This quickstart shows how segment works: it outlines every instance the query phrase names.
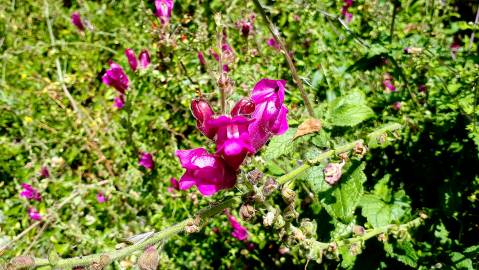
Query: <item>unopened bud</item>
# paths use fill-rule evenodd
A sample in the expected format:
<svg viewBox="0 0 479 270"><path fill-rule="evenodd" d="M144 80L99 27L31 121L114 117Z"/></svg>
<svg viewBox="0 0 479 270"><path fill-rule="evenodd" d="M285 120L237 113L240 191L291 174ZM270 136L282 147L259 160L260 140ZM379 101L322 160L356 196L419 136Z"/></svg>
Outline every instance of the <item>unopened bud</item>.
<svg viewBox="0 0 479 270"><path fill-rule="evenodd" d="M279 247L278 252L282 255L289 253L290 249L288 247L284 246L280 246L280 249Z"/></svg>
<svg viewBox="0 0 479 270"><path fill-rule="evenodd" d="M13 258L10 262L10 263L14 268L15 269L29 268L34 266L35 264L34 258L30 256L20 256Z"/></svg>
<svg viewBox="0 0 479 270"><path fill-rule="evenodd" d="M348 161L349 159L348 153L346 152L342 152L344 153L341 153L338 155L341 160L344 161Z"/></svg>
<svg viewBox="0 0 479 270"><path fill-rule="evenodd" d="M283 228L286 224L285 220L284 219L281 215L278 215L275 220L274 223L274 227L275 229L279 229Z"/></svg>
<svg viewBox="0 0 479 270"><path fill-rule="evenodd" d="M263 174L260 170L256 169L252 170L253 171L248 172L247 177L248 181L253 185L255 185L260 181L263 176Z"/></svg>
<svg viewBox="0 0 479 270"><path fill-rule="evenodd" d="M283 199L285 203L289 205L290 204L294 203L294 202L296 198L296 193L295 191L291 189L286 186L283 186L281 194Z"/></svg>
<svg viewBox="0 0 479 270"><path fill-rule="evenodd" d="M324 172L325 181L329 184L332 185L336 183L341 178L342 172L342 167L343 167L345 163L344 161L340 163L330 163L325 167L323 172Z"/></svg>
<svg viewBox="0 0 479 270"><path fill-rule="evenodd" d="M315 221L311 221L308 219L303 219L300 224L300 228L304 234L307 238L316 238L316 232L317 226Z"/></svg>
<svg viewBox="0 0 479 270"><path fill-rule="evenodd" d="M142 255L139 257L138 261L138 265L141 270L156 270L158 266L159 262L159 255L155 247L156 246L151 246L147 248L146 248Z"/></svg>
<svg viewBox="0 0 479 270"><path fill-rule="evenodd" d="M353 153L360 158L361 158L365 155L367 151L367 147L361 142L362 143L357 143L353 149Z"/></svg>
<svg viewBox="0 0 479 270"><path fill-rule="evenodd" d="M263 225L266 227L268 227L272 225L275 218L275 212L273 211L268 211L264 217L263 218Z"/></svg>
<svg viewBox="0 0 479 270"><path fill-rule="evenodd" d="M255 209L252 205L248 204L243 204L240 208L240 212L239 210L240 216L241 218L246 221L251 220L255 215L256 210Z"/></svg>
<svg viewBox="0 0 479 270"><path fill-rule="evenodd" d="M231 91L232 87L232 81L228 76L223 73L224 74L221 74L219 79L218 79L217 83L220 89L221 89L226 92L224 93L228 93Z"/></svg>
<svg viewBox="0 0 479 270"><path fill-rule="evenodd" d="M277 189L278 186L276 182L273 178L269 178L266 182L263 188L263 195L265 196L269 196L273 191Z"/></svg>
<svg viewBox="0 0 479 270"><path fill-rule="evenodd" d="M255 108L255 104L251 99L247 98L242 98L244 99L239 100L231 111L231 115L234 116L242 115L243 116L249 116L254 112Z"/></svg>
<svg viewBox="0 0 479 270"><path fill-rule="evenodd" d="M352 231L355 235L360 236L364 235L365 231L364 227L358 225L354 225L352 229Z"/></svg>
<svg viewBox="0 0 479 270"><path fill-rule="evenodd" d="M291 204L287 206L283 213L284 219L287 221L291 221L295 219L299 216L298 212L296 211L293 204Z"/></svg>
<svg viewBox="0 0 479 270"><path fill-rule="evenodd" d="M214 128L209 128L206 124L206 122L212 118L214 114L214 112L208 102L200 98L201 99L193 99L191 103L191 110L194 117L197 121L197 128L206 136L211 139L215 136L215 132L216 133Z"/></svg>

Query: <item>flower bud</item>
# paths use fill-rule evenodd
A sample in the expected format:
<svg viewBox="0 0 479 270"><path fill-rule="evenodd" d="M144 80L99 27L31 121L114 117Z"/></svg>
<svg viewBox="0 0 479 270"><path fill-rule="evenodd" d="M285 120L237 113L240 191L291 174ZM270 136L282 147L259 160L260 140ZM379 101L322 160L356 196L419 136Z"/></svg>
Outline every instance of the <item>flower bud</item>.
<svg viewBox="0 0 479 270"><path fill-rule="evenodd" d="M290 249L288 247L284 246L280 246L280 249L279 247L278 252L282 255L289 253Z"/></svg>
<svg viewBox="0 0 479 270"><path fill-rule="evenodd" d="M296 197L296 193L295 191L291 189L286 186L283 186L281 194L283 199L285 203L289 205L290 204L294 203Z"/></svg>
<svg viewBox="0 0 479 270"><path fill-rule="evenodd" d="M284 209L283 215L285 220L287 221L291 221L295 219L299 216L298 212L296 211L293 204L289 204L285 210Z"/></svg>
<svg viewBox="0 0 479 270"><path fill-rule="evenodd" d="M367 148L363 143L359 142L361 143L357 143L353 149L353 153L359 157L360 158L361 158L365 155L367 151Z"/></svg>
<svg viewBox="0 0 479 270"><path fill-rule="evenodd" d="M255 209L252 205L247 204L243 204L240 208L240 216L243 220L247 221L252 219L255 215L256 210Z"/></svg>
<svg viewBox="0 0 479 270"><path fill-rule="evenodd" d="M239 100L231 111L231 115L234 116L242 115L243 116L250 116L255 110L255 104L251 99L247 98L242 98L244 99Z"/></svg>
<svg viewBox="0 0 479 270"><path fill-rule="evenodd" d="M275 220L274 223L274 227L275 229L279 229L283 228L286 224L285 220L284 219L280 214Z"/></svg>
<svg viewBox="0 0 479 270"><path fill-rule="evenodd" d="M266 182L263 188L263 192L264 196L269 196L273 191L277 189L278 186L276 182L273 178L269 178Z"/></svg>
<svg viewBox="0 0 479 270"><path fill-rule="evenodd" d="M272 225L275 218L275 212L273 211L269 211L263 218L263 225L266 227L268 227Z"/></svg>
<svg viewBox="0 0 479 270"><path fill-rule="evenodd" d="M256 169L252 170L253 171L248 172L247 177L248 181L253 185L255 185L260 181L263 176L263 174L260 170Z"/></svg>
<svg viewBox="0 0 479 270"><path fill-rule="evenodd" d="M138 261L138 265L141 270L156 270L158 266L159 262L159 255L155 247L156 246L151 246L147 248L146 248L142 255L139 257Z"/></svg>
<svg viewBox="0 0 479 270"><path fill-rule="evenodd" d="M35 265L35 262L33 257L29 256L17 256L10 261L10 264L15 268L13 269L29 268Z"/></svg>
<svg viewBox="0 0 479 270"><path fill-rule="evenodd" d="M202 99L193 99L192 103L191 104L191 110L194 117L197 121L197 128L206 136L211 139L215 136L215 129L207 126L206 123L209 120L213 117L214 113L213 109L211 107L208 102Z"/></svg>
<svg viewBox="0 0 479 270"><path fill-rule="evenodd" d="M308 219L302 219L300 224L300 228L301 230L307 238L316 238L316 232L317 226L315 221L313 221L313 222Z"/></svg>
<svg viewBox="0 0 479 270"><path fill-rule="evenodd" d="M352 229L352 231L355 235L360 236L364 235L365 231L364 227L358 225L354 225Z"/></svg>
<svg viewBox="0 0 479 270"><path fill-rule="evenodd" d="M342 172L342 167L343 167L345 163L344 161L340 163L330 163L325 167L323 172L324 172L325 181L329 184L332 185L336 183L341 178Z"/></svg>

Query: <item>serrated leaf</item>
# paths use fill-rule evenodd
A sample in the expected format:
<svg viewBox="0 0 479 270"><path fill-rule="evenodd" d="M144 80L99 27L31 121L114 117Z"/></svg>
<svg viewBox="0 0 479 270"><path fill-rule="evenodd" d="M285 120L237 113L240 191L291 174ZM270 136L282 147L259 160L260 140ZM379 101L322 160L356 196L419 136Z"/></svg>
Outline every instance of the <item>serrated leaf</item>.
<svg viewBox="0 0 479 270"><path fill-rule="evenodd" d="M360 204L362 211L362 215L367 218L368 222L375 228L383 226L398 221L409 211L410 207L410 202L409 198L404 191L397 191L394 195L389 202L384 201L381 197L375 194L365 194L362 198Z"/></svg>
<svg viewBox="0 0 479 270"><path fill-rule="evenodd" d="M344 245L339 248L339 252L341 255L342 260L341 261L341 269L350 269L354 266L357 256L352 255L350 251L350 246L348 245Z"/></svg>
<svg viewBox="0 0 479 270"><path fill-rule="evenodd" d="M451 255L451 260L454 266L454 269L461 269L474 270L472 260L468 258L462 254L458 252L452 252Z"/></svg>
<svg viewBox="0 0 479 270"><path fill-rule="evenodd" d="M351 104L345 104L331 111L331 119L330 121L332 125L337 126L354 126L374 116L373 110L369 107L365 105Z"/></svg>
<svg viewBox="0 0 479 270"><path fill-rule="evenodd" d="M384 249L388 254L388 255L409 266L415 268L417 265L417 261L419 257L416 252L412 243L408 241L402 241L392 244L388 243L384 243Z"/></svg>
<svg viewBox="0 0 479 270"><path fill-rule="evenodd" d="M263 155L264 159L268 161L275 159L281 156L292 152L294 149L292 142L296 132L296 128L290 128L287 132L282 135L273 137L269 143Z"/></svg>
<svg viewBox="0 0 479 270"><path fill-rule="evenodd" d="M319 165L310 168L305 172L304 177L305 180L308 184L311 189L311 190L315 195L316 196L320 193L326 191L331 188L331 185L330 185L324 181L324 167L323 165Z"/></svg>
<svg viewBox="0 0 479 270"><path fill-rule="evenodd" d="M345 223L349 223L352 219L355 210L360 201L364 191L363 183L366 181L366 177L363 171L365 166L364 162L361 164L353 163L339 181L337 185L333 187L323 200L321 201L330 215L335 218Z"/></svg>

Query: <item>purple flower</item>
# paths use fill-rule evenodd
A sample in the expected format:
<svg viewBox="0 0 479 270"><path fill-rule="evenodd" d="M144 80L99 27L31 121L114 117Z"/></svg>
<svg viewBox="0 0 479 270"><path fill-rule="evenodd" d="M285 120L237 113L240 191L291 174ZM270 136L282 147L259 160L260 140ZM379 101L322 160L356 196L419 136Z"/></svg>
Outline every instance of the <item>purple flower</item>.
<svg viewBox="0 0 479 270"><path fill-rule="evenodd" d="M146 50L142 50L139 55L140 66L142 69L146 69L150 64L150 56L148 51Z"/></svg>
<svg viewBox="0 0 479 270"><path fill-rule="evenodd" d="M196 120L197 124L197 128L201 131L201 133L208 137L208 138L213 139L216 133L216 129L210 126L206 125L207 121L213 118L214 112L208 102L200 98L198 99L194 99L191 104L191 110L193 115Z"/></svg>
<svg viewBox="0 0 479 270"><path fill-rule="evenodd" d="M197 55L199 62L202 66L205 66L206 64L206 59L205 61L204 54L200 51L198 51Z"/></svg>
<svg viewBox="0 0 479 270"><path fill-rule="evenodd" d="M107 201L107 200L103 193L102 192L98 192L96 195L96 200L97 198L98 203L103 203Z"/></svg>
<svg viewBox="0 0 479 270"><path fill-rule="evenodd" d="M129 85L129 81L128 77L121 66L114 62L110 62L110 69L106 71L102 78L103 83L108 86L112 86L113 87L122 94L124 94L127 89Z"/></svg>
<svg viewBox="0 0 479 270"><path fill-rule="evenodd" d="M223 115L215 119L210 120L205 124L208 126L217 129L216 136L216 146L217 150L216 153L222 156L225 161L233 170L237 170L248 153L254 153L255 151L251 143L248 131L248 126L253 120L245 118L244 116L235 116L231 118Z"/></svg>
<svg viewBox="0 0 479 270"><path fill-rule="evenodd" d="M268 45L278 51L282 50L281 49L280 45L276 40L274 37L272 38L271 38L267 41L267 45Z"/></svg>
<svg viewBox="0 0 479 270"><path fill-rule="evenodd" d="M81 19L79 12L73 12L71 16L71 21L72 23L78 30L83 31L85 30L85 27Z"/></svg>
<svg viewBox="0 0 479 270"><path fill-rule="evenodd" d="M391 91L394 91L392 92L396 91L396 88L393 84L391 80L384 80L383 83L385 87Z"/></svg>
<svg viewBox="0 0 479 270"><path fill-rule="evenodd" d="M136 71L138 66L138 62L137 59L133 50L129 48L128 47L125 51L125 54L127 58L128 62L130 66L133 71Z"/></svg>
<svg viewBox="0 0 479 270"><path fill-rule="evenodd" d="M151 154L146 152L141 152L140 155L139 162L138 164L143 167L150 170L153 169L154 165L154 163L153 158Z"/></svg>
<svg viewBox="0 0 479 270"><path fill-rule="evenodd" d="M393 102L392 108L398 111L400 110L402 105L401 102L395 102L394 104Z"/></svg>
<svg viewBox="0 0 479 270"><path fill-rule="evenodd" d="M167 188L168 192L172 193L176 191L180 190L180 188L178 180L175 178L171 178L170 181L171 186Z"/></svg>
<svg viewBox="0 0 479 270"><path fill-rule="evenodd" d="M245 227L241 225L235 217L227 212L226 212L228 219L233 229L232 236L241 241L243 241L247 239L248 237L248 231Z"/></svg>
<svg viewBox="0 0 479 270"><path fill-rule="evenodd" d="M20 194L21 197L25 197L27 199L32 200L41 201L41 194L35 189L30 185L25 183L23 183L20 185L24 188L23 189Z"/></svg>
<svg viewBox="0 0 479 270"><path fill-rule="evenodd" d="M212 195L220 190L230 188L234 186L236 182L236 175L235 171L228 167L228 166L221 157L209 153L203 148L195 148L197 149L185 150L177 150L176 154L179 159L182 166L186 171L179 181L179 187L182 191L188 189L194 185L198 186L198 190L205 196L209 196Z"/></svg>
<svg viewBox="0 0 479 270"><path fill-rule="evenodd" d="M125 103L125 96L122 94L118 95L120 96L115 97L114 102L114 106L118 109L122 109L124 107Z"/></svg>
<svg viewBox="0 0 479 270"><path fill-rule="evenodd" d="M174 6L174 1L172 0L155 0L156 13L155 14L159 19L160 17L160 23L164 25L168 23L171 17L172 10Z"/></svg>
<svg viewBox="0 0 479 270"><path fill-rule="evenodd" d="M255 104L255 110L252 115L254 121L249 126L248 131L252 144L257 152L269 139L273 135L279 135L285 133L288 128L287 116L288 110L284 104L285 85L287 81L281 80L261 79L254 87L252 93L251 98Z"/></svg>
<svg viewBox="0 0 479 270"><path fill-rule="evenodd" d="M252 14L249 18L240 20L236 23L237 28L240 30L242 35L246 38L253 32L255 16L253 15Z"/></svg>
<svg viewBox="0 0 479 270"><path fill-rule="evenodd" d="M49 178L50 176L50 174L47 166L42 166L40 170L40 177L43 178Z"/></svg>
<svg viewBox="0 0 479 270"><path fill-rule="evenodd" d="M40 213L34 208L29 208L28 210L28 214L31 219L34 220L38 221L42 219L42 217Z"/></svg>

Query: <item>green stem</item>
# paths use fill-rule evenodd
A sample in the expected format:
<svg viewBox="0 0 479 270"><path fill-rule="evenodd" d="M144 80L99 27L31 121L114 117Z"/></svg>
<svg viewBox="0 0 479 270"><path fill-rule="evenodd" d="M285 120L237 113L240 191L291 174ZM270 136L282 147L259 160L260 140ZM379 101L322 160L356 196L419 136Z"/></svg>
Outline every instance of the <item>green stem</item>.
<svg viewBox="0 0 479 270"><path fill-rule="evenodd" d="M105 256L111 261L117 260L130 255L137 251L143 250L147 247L156 244L162 240L180 233L186 229L187 225L196 219L190 218L174 225L161 231L144 241L124 248L103 253L58 260L53 266L56 268L71 268L77 266L82 266L91 265L92 263L100 261L100 257ZM200 210L196 217L199 217L199 222L195 222L195 223L201 224L211 217L221 212L225 209L230 207L238 202L239 198L233 197L222 202ZM35 258L35 267L45 266L50 265L50 261L47 259L39 258Z"/></svg>

